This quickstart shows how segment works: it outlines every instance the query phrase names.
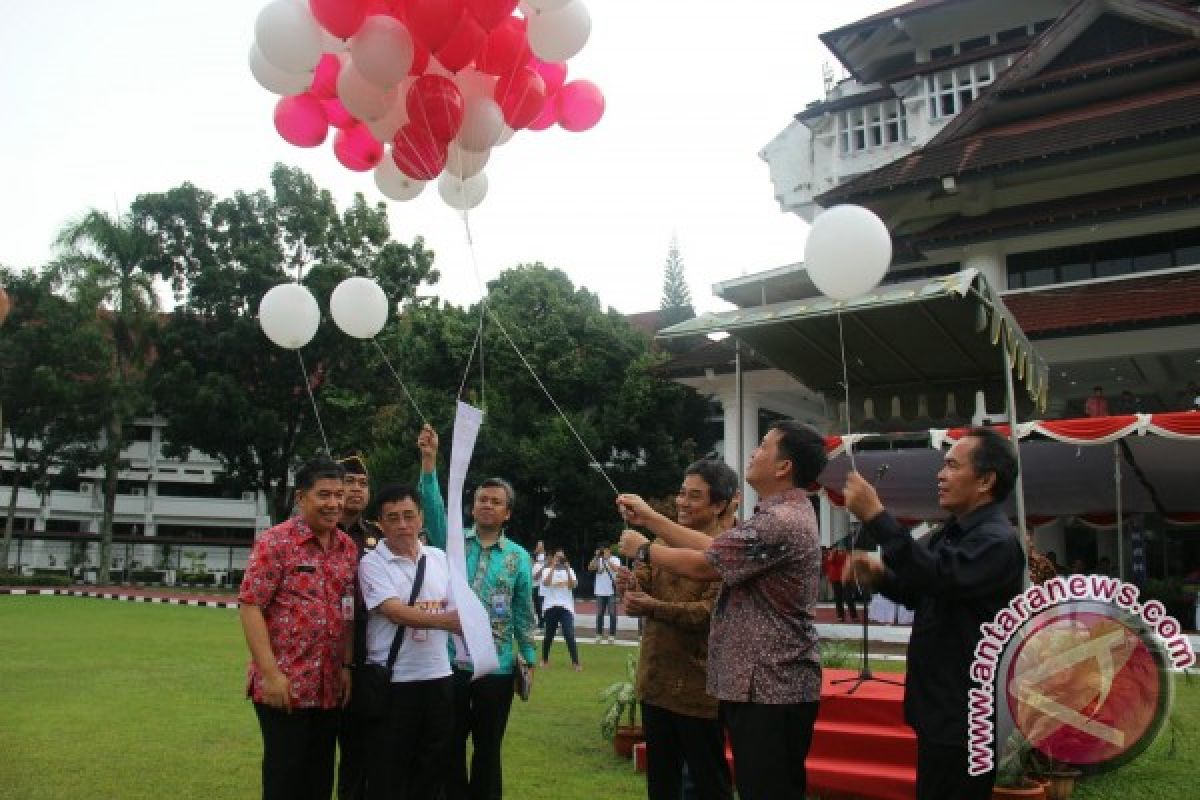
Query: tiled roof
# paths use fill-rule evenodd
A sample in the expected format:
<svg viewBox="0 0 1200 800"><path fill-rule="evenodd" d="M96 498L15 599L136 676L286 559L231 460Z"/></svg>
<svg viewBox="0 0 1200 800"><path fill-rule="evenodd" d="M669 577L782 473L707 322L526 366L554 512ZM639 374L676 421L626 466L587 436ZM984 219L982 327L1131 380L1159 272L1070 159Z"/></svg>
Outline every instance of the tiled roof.
<svg viewBox="0 0 1200 800"><path fill-rule="evenodd" d="M1085 329L1162 323L1173 320L1200 319L1200 271L1123 279L1065 287L1005 294L1002 299L1027 335L1038 338Z"/></svg>
<svg viewBox="0 0 1200 800"><path fill-rule="evenodd" d="M854 198L907 185L938 181L941 177L998 168L1028 160L1086 152L1098 146L1125 141L1149 141L1156 135L1200 125L1200 83L1185 83L1134 96L1021 120L957 140L929 146L833 189L816 198L822 207Z"/></svg>

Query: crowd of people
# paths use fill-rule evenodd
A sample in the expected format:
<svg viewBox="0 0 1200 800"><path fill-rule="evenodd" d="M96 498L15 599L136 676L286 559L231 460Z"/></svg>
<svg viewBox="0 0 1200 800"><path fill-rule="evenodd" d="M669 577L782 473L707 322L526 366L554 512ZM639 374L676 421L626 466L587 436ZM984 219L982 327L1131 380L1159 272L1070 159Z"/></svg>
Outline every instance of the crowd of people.
<svg viewBox="0 0 1200 800"><path fill-rule="evenodd" d="M852 471L845 500L882 556L822 550L816 515L807 490L827 463L823 437L809 426L782 420L768 430L746 464L745 479L760 497L752 515L737 523L738 477L722 461L701 460L684 471L672 520L635 495L619 494L616 506L629 525L618 542L629 569L607 547L596 550L586 567L595 580L597 642L616 639L616 596L644 624L637 679L647 744L647 796L653 800L698 797L752 800L805 796L805 764L823 687L815 613L822 574L836 587L869 586L915 611L904 711L918 738L917 798L987 798L993 775L971 778L966 771L967 673L980 626L1021 589L1026 556L1001 508L1017 476L1011 445L989 429L974 429L952 447L938 476L937 497L951 518L929 535L915 539L888 514L870 483ZM241 618L251 656L247 690L263 733L263 798L329 798L337 775L337 798L502 798L502 744L514 694L531 684L535 667L550 667L551 644L561 631L574 669L582 669L575 638L574 597L579 578L563 550L537 546L532 556L506 533L516 494L505 479L486 479L476 488L464 541L465 580L487 613L499 667L478 677L452 635L462 631L447 555L447 519L436 467L438 435L426 425L418 438L422 472L416 486L385 485L375 497L375 523L364 522L370 494L363 459L313 460L296 474L296 516L264 532L256 542L240 592ZM854 594L834 588L839 616L857 616ZM738 768L732 776L724 755L727 738ZM540 659L534 638L544 628Z"/></svg>

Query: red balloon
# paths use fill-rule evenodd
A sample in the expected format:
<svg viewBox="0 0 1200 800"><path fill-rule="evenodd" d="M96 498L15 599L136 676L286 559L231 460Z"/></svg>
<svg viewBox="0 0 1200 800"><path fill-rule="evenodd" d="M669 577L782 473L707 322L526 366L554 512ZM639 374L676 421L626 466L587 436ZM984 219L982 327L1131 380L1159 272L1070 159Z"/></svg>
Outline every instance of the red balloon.
<svg viewBox="0 0 1200 800"><path fill-rule="evenodd" d="M437 59L446 69L456 73L470 65L486 39L487 35L483 28L468 14L464 14L448 41L436 53Z"/></svg>
<svg viewBox="0 0 1200 800"><path fill-rule="evenodd" d="M340 131L335 135L333 146L334 153L339 162L349 170L360 172L371 170L381 162L383 155L383 145L375 139L365 125L359 124Z"/></svg>
<svg viewBox="0 0 1200 800"><path fill-rule="evenodd" d="M518 5L519 0L467 0L466 4L469 12L486 32L495 28L511 15Z"/></svg>
<svg viewBox="0 0 1200 800"><path fill-rule="evenodd" d="M556 93L555 95L548 95L545 100L541 112L537 118L527 126L527 130L537 131L541 131L549 128L558 122L558 97Z"/></svg>
<svg viewBox="0 0 1200 800"><path fill-rule="evenodd" d="M427 47L431 52L435 52L447 42L457 26L464 10L464 0L407 0L406 17L409 29L415 38Z"/></svg>
<svg viewBox="0 0 1200 800"><path fill-rule="evenodd" d="M404 22L404 4L403 0L367 0L367 15L376 14L383 14L392 16Z"/></svg>
<svg viewBox="0 0 1200 800"><path fill-rule="evenodd" d="M341 66L341 63L337 56L331 53L325 53L321 57L315 69L314 76L310 86L310 92L319 98L324 99L335 98L337 94L337 81Z"/></svg>
<svg viewBox="0 0 1200 800"><path fill-rule="evenodd" d="M500 78L495 88L494 98L502 111L506 124L514 130L525 128L540 116L544 107L546 95L545 84L540 75L532 69L523 66L511 75Z"/></svg>
<svg viewBox="0 0 1200 800"><path fill-rule="evenodd" d="M598 122L604 113L605 101L600 89L594 84L584 79L566 83L557 95L558 115L559 126L569 131L579 132L588 130Z"/></svg>
<svg viewBox="0 0 1200 800"><path fill-rule="evenodd" d="M347 111L339 99L335 97L322 100L325 112L330 125L339 129L346 129L351 127L360 122L348 111Z"/></svg>
<svg viewBox="0 0 1200 800"><path fill-rule="evenodd" d="M409 72L410 76L419 76L424 74L428 66L430 58L430 51L419 40L413 39L413 62Z"/></svg>
<svg viewBox="0 0 1200 800"><path fill-rule="evenodd" d="M321 145L327 136L328 124L325 109L320 99L310 94L304 94L279 98L274 110L274 124L281 137L290 144L299 147L315 147Z"/></svg>
<svg viewBox="0 0 1200 800"><path fill-rule="evenodd" d="M442 142L449 142L458 132L462 124L464 113L464 102L460 91L453 81L441 75L426 74L418 78L409 89L405 100L411 124L426 130L436 139Z"/></svg>
<svg viewBox="0 0 1200 800"><path fill-rule="evenodd" d="M545 86L545 92L547 96L553 95L559 91L566 79L568 68L566 63L554 62L545 62L535 57L530 60L528 66L536 71L543 79Z"/></svg>
<svg viewBox="0 0 1200 800"><path fill-rule="evenodd" d="M489 34L476 60L476 65L479 70L497 76L509 75L518 67L525 64L532 56L526 34L526 20L515 17L509 17L493 30Z"/></svg>
<svg viewBox="0 0 1200 800"><path fill-rule="evenodd" d="M368 10L368 0L309 0L310 8L314 17L327 31L341 39L347 39L354 35L362 25Z"/></svg>
<svg viewBox="0 0 1200 800"><path fill-rule="evenodd" d="M426 181L434 178L444 170L448 155L447 144L436 139L425 129L410 122L400 128L393 140L392 157L399 170L412 179Z"/></svg>

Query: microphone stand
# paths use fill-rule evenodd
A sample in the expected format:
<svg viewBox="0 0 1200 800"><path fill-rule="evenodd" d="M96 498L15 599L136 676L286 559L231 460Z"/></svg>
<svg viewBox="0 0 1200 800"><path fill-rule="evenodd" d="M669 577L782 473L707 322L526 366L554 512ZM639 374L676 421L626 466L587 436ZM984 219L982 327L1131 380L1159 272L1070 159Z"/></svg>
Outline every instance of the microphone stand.
<svg viewBox="0 0 1200 800"><path fill-rule="evenodd" d="M861 668L857 677L839 679L831 681L831 685L836 685L844 683L854 683L844 694L851 695L865 682L871 681L894 686L905 686L904 682L886 678L877 677L873 674L869 664L869 612L868 601L861 589L856 570L855 575L855 586L862 604ZM851 553L858 549L858 537L863 524L859 523L852 536ZM890 466L885 463L880 466L876 473L876 484L880 483Z"/></svg>

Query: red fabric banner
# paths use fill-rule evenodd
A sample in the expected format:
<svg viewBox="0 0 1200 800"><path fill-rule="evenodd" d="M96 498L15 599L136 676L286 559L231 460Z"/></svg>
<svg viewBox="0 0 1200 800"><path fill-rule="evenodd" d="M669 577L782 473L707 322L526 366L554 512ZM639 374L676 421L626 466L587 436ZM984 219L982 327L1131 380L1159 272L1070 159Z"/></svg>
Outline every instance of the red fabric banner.
<svg viewBox="0 0 1200 800"><path fill-rule="evenodd" d="M1151 415L1150 424L1179 435L1200 437L1200 412L1190 411L1186 412L1159 413Z"/></svg>

